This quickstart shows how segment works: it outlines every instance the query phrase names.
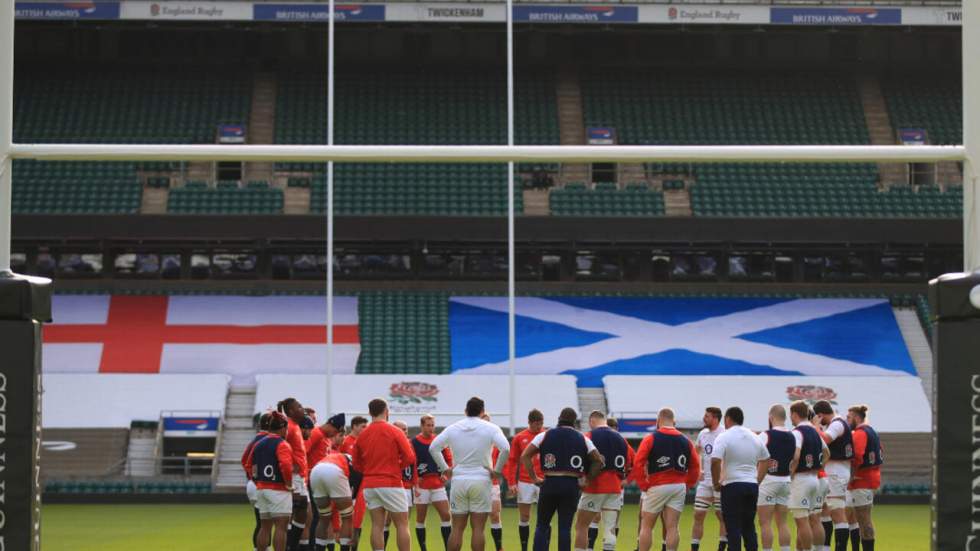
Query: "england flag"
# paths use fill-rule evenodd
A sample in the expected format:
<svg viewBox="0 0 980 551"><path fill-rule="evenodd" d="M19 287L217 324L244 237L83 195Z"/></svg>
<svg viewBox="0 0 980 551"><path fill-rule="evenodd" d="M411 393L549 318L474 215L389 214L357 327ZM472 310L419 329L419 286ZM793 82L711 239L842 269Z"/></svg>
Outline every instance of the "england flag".
<svg viewBox="0 0 980 551"><path fill-rule="evenodd" d="M241 381L251 381L255 373L322 373L326 371L326 298L313 296L159 296L57 295L53 303L53 323L43 329L43 370L48 373L222 373ZM357 300L353 297L334 297L334 370L338 373L354 373L360 351Z"/></svg>
<svg viewBox="0 0 980 551"><path fill-rule="evenodd" d="M907 376L917 374L889 303L883 299L656 298L577 297L533 298L517 298L516 373L576 375L580 386L601 386L604 375L757 375L830 376ZM450 307L452 371L459 373L499 374L508 373L506 297L452 297Z"/></svg>

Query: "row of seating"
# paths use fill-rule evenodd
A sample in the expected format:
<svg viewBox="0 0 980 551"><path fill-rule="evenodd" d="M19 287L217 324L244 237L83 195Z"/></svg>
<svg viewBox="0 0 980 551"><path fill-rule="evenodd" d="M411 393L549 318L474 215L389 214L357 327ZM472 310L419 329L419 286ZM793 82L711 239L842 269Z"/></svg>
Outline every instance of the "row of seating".
<svg viewBox="0 0 980 551"><path fill-rule="evenodd" d="M446 374L451 371L448 322L448 296L442 293L364 293L359 296L359 326L362 348L357 367L357 373L406 373Z"/></svg>
<svg viewBox="0 0 980 551"><path fill-rule="evenodd" d="M130 479L116 480L92 479L82 480L49 480L44 484L44 493L59 494L111 495L116 494L204 494L211 493L212 489L210 481L179 480L157 480L143 481Z"/></svg>

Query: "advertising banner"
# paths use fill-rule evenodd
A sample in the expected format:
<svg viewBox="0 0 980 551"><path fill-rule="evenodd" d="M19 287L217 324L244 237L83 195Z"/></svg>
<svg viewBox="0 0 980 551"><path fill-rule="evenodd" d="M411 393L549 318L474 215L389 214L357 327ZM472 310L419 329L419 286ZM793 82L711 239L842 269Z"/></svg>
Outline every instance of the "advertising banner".
<svg viewBox="0 0 980 551"><path fill-rule="evenodd" d="M253 19L257 21L289 21L306 22L327 21L329 17L329 8L327 4L262 4L253 4ZM336 21L385 22L386 5L378 4L366 5L360 4L336 4L335 9Z"/></svg>
<svg viewBox="0 0 980 551"><path fill-rule="evenodd" d="M706 406L716 406L725 409L732 406L741 406L745 415L745 426L755 431L768 429L768 408L774 404L788 405L798 399L812 404L819 400L827 400L840 412L853 405L864 404L869 405L869 421L876 430L887 433L927 433L931 431L931 409L919 377L760 377L738 376L642 376L618 375L604 377L609 412L616 417L655 417L660 408L667 407L674 409L679 427L700 429Z"/></svg>
<svg viewBox="0 0 980 551"><path fill-rule="evenodd" d="M840 26L845 25L902 25L902 8L840 7L772 7L770 12L771 24Z"/></svg>
<svg viewBox="0 0 980 551"><path fill-rule="evenodd" d="M510 397L508 376L399 374L395 375L336 375L330 414L345 412L349 420L352 415L365 415L369 401L375 398L384 398L388 403L392 421L401 419L411 426L418 426L420 415L430 412L437 417L437 426L446 426L463 417L466 402L472 395L482 398L494 423L504 427L509 426ZM571 407L578 409L575 379L569 376L521 376L516 387L515 405L518 415L516 422L518 427L527 426L527 412L534 407L542 411L547 425L553 427L562 408ZM305 406L312 407L319 412L325 411L325 397L327 384L326 375L309 375L286 377L273 374L261 374L257 376L256 413L265 412L286 397L295 397Z"/></svg>
<svg viewBox="0 0 980 551"><path fill-rule="evenodd" d="M154 2L132 1L127 0L121 3L121 18L128 20L154 20L247 21L252 19L252 4L247 2L226 1L214 2L192 2L176 1Z"/></svg>
<svg viewBox="0 0 980 551"><path fill-rule="evenodd" d="M31 20L78 20L82 19L103 20L112 20L120 18L120 2L81 2L16 2L15 7L15 18Z"/></svg>
<svg viewBox="0 0 980 551"><path fill-rule="evenodd" d="M164 436L171 437L208 437L213 438L217 436L220 418L216 417L163 417L164 431Z"/></svg>
<svg viewBox="0 0 980 551"><path fill-rule="evenodd" d="M637 6L606 5L600 6L544 5L519 5L514 7L514 22L546 23L635 23L639 22Z"/></svg>
<svg viewBox="0 0 980 551"><path fill-rule="evenodd" d="M641 23L672 24L768 24L770 15L768 6L701 5L649 5L640 7L639 19Z"/></svg>
<svg viewBox="0 0 980 551"><path fill-rule="evenodd" d="M926 145L926 130L922 128L900 128L898 132L900 141L904 145Z"/></svg>
<svg viewBox="0 0 980 551"><path fill-rule="evenodd" d="M423 3L400 2L386 5L386 21L462 23L469 22L477 23L482 22L503 22L505 18L505 7L500 4L472 4L464 3L460 4L444 3L429 4Z"/></svg>

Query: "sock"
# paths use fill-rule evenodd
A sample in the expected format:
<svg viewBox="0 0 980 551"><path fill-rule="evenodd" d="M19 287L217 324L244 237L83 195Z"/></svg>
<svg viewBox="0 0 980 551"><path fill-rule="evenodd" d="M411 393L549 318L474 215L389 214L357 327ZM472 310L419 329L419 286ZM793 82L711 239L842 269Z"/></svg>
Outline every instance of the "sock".
<svg viewBox="0 0 980 551"><path fill-rule="evenodd" d="M850 538L852 551L861 551L861 541L859 528L857 524L849 524L850 532Z"/></svg>
<svg viewBox="0 0 980 551"><path fill-rule="evenodd" d="M833 533L835 542L834 547L835 551L847 551L848 542L850 533L849 526L846 522L841 523L835 523L833 526ZM828 535L825 539L829 550L829 531Z"/></svg>
<svg viewBox="0 0 980 551"><path fill-rule="evenodd" d="M386 527L383 531L383 538L385 550L387 547L387 545L389 537L389 529Z"/></svg>
<svg viewBox="0 0 980 551"><path fill-rule="evenodd" d="M665 540L664 542L663 540L661 550L663 551L667 551L667 548Z"/></svg>
<svg viewBox="0 0 980 551"><path fill-rule="evenodd" d="M447 522L442 522L440 526L440 530L444 545L444 548L448 551L448 540L450 536L451 532L451 521Z"/></svg>
<svg viewBox="0 0 980 551"><path fill-rule="evenodd" d="M326 543L326 547L327 551L335 551L335 539L331 538L325 539Z"/></svg>
<svg viewBox="0 0 980 551"><path fill-rule="evenodd" d="M693 539L692 537L691 544L691 550L694 551L699 551L700 544L700 540L698 539Z"/></svg>
<svg viewBox="0 0 980 551"><path fill-rule="evenodd" d="M491 535L495 545L494 551L503 551L502 538L502 526L499 524L491 524Z"/></svg>
<svg viewBox="0 0 980 551"><path fill-rule="evenodd" d="M315 546L314 551L326 551L329 540L325 539L317 538L315 540Z"/></svg>
<svg viewBox="0 0 980 551"><path fill-rule="evenodd" d="M593 550L595 547L595 543L598 537L599 529L599 525L596 521L590 524L588 531L588 550Z"/></svg>
<svg viewBox="0 0 980 551"><path fill-rule="evenodd" d="M416 523L415 531L419 547L420 547L421 551L427 551L426 542L426 528L424 523ZM387 536L387 530L386 533Z"/></svg>
<svg viewBox="0 0 980 551"><path fill-rule="evenodd" d="M340 551L350 551L351 547L351 538L340 538L339 543Z"/></svg>
<svg viewBox="0 0 980 551"><path fill-rule="evenodd" d="M792 550L791 546L787 546L786 547L782 547L781 546L780 551L792 551Z"/></svg>
<svg viewBox="0 0 980 551"><path fill-rule="evenodd" d="M863 551L874 551L874 547L875 539L861 539L861 545Z"/></svg>
<svg viewBox="0 0 980 551"><path fill-rule="evenodd" d="M299 523L295 521L292 521L287 534L287 550L292 550L299 551L299 542L306 524Z"/></svg>
<svg viewBox="0 0 980 551"><path fill-rule="evenodd" d="M720 536L719 538L718 551L726 551L728 543L727 537L725 536Z"/></svg>
<svg viewBox="0 0 980 551"><path fill-rule="evenodd" d="M522 551L527 551L528 547L529 533L529 523L524 521L519 521L519 538L521 545Z"/></svg>

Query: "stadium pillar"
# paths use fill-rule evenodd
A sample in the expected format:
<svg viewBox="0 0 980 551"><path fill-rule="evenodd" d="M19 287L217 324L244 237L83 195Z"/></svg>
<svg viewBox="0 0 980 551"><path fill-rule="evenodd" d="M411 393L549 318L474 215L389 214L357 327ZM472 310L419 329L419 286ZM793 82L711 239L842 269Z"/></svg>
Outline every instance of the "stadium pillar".
<svg viewBox="0 0 980 551"><path fill-rule="evenodd" d="M953 549L980 550L980 422L980 355L977 350L980 339L980 311L970 303L970 290L980 284L980 272L956 274L946 274L930 282L929 297L934 322L933 337L934 367L933 425L934 445L932 508L932 547L934 551Z"/></svg>
<svg viewBox="0 0 980 551"><path fill-rule="evenodd" d="M16 275L9 272L0 272L0 349L2 356L0 363L0 550L15 550L38 551L40 547L40 513L39 458L41 443L41 324L51 319L51 283L48 279Z"/></svg>
<svg viewBox="0 0 980 551"><path fill-rule="evenodd" d="M980 169L980 41L980 3L964 1L962 5L963 11L962 36L963 116L963 143L965 150L965 160L963 166L963 192L964 270L970 271L980 270L980 193L977 188L977 180Z"/></svg>

